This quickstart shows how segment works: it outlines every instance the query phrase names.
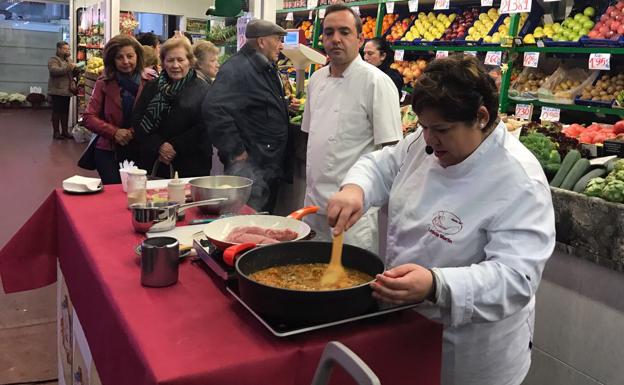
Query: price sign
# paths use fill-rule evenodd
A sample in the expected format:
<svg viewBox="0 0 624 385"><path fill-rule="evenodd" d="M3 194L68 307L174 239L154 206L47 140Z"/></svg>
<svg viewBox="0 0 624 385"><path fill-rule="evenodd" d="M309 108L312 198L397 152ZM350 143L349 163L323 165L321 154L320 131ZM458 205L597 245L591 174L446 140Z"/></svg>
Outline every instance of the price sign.
<svg viewBox="0 0 624 385"><path fill-rule="evenodd" d="M592 53L589 57L589 70L610 70L610 60L611 54L605 53Z"/></svg>
<svg viewBox="0 0 624 385"><path fill-rule="evenodd" d="M311 10L310 12L309 10L309 14L308 19L311 20L313 19L313 11Z"/></svg>
<svg viewBox="0 0 624 385"><path fill-rule="evenodd" d="M526 52L524 53L523 62L523 66L526 67L531 67L536 68L538 67L539 57L539 53L537 52Z"/></svg>
<svg viewBox="0 0 624 385"><path fill-rule="evenodd" d="M448 51L436 51L436 59L440 59L447 58L449 53Z"/></svg>
<svg viewBox="0 0 624 385"><path fill-rule="evenodd" d="M464 54L470 56L475 56L477 55L476 51L465 51Z"/></svg>
<svg viewBox="0 0 624 385"><path fill-rule="evenodd" d="M316 8L318 5L318 0L307 0L307 8L310 9Z"/></svg>
<svg viewBox="0 0 624 385"><path fill-rule="evenodd" d="M527 12L525 13L531 12L532 0L501 0L501 4L499 12L501 14L507 14L522 13Z"/></svg>
<svg viewBox="0 0 624 385"><path fill-rule="evenodd" d="M42 88L40 87L35 86L31 86L30 89L30 93L36 93L41 94L42 92Z"/></svg>
<svg viewBox="0 0 624 385"><path fill-rule="evenodd" d="M548 107L542 107L540 116L540 120L544 121L557 122L560 120L560 109L556 108Z"/></svg>
<svg viewBox="0 0 624 385"><path fill-rule="evenodd" d="M293 19L294 21L293 12L288 12L286 16L285 20L289 21L293 21Z"/></svg>
<svg viewBox="0 0 624 385"><path fill-rule="evenodd" d="M418 0L411 0L409 1L408 2L409 12L411 13L419 11L418 10Z"/></svg>
<svg viewBox="0 0 624 385"><path fill-rule="evenodd" d="M404 59L404 50L396 50L394 56L394 60L397 61L403 61Z"/></svg>
<svg viewBox="0 0 624 385"><path fill-rule="evenodd" d="M481 6L483 7L488 6L492 6L493 4L493 0L481 0Z"/></svg>
<svg viewBox="0 0 624 385"><path fill-rule="evenodd" d="M326 9L324 8L320 9L319 8L318 15L319 13L319 18L322 19L326 16L325 15Z"/></svg>
<svg viewBox="0 0 624 385"><path fill-rule="evenodd" d="M352 7L351 7L354 12L358 15L360 15L360 11L359 6L354 6Z"/></svg>
<svg viewBox="0 0 624 385"><path fill-rule="evenodd" d="M447 10L449 9L450 1L451 0L435 0L434 6L434 10Z"/></svg>
<svg viewBox="0 0 624 385"><path fill-rule="evenodd" d="M394 13L394 2L388 2L385 4L386 8L386 13L390 14Z"/></svg>
<svg viewBox="0 0 624 385"><path fill-rule="evenodd" d="M502 56L502 52L500 51L490 51L486 53L484 64L489 65L496 66L500 66L501 64Z"/></svg>
<svg viewBox="0 0 624 385"><path fill-rule="evenodd" d="M515 115L518 119L531 120L532 116L533 108L533 106L529 104L516 104L515 113Z"/></svg>

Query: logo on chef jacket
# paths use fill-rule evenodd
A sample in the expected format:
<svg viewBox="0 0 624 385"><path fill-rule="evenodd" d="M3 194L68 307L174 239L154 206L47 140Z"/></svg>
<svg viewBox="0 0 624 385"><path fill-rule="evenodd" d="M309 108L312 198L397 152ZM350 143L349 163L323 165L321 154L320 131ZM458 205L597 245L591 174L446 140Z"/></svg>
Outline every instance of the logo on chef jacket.
<svg viewBox="0 0 624 385"><path fill-rule="evenodd" d="M431 225L429 228L429 232L435 236L450 243L454 243L449 237L460 232L463 228L463 224L460 218L456 215L450 212L446 211L438 211L432 220Z"/></svg>

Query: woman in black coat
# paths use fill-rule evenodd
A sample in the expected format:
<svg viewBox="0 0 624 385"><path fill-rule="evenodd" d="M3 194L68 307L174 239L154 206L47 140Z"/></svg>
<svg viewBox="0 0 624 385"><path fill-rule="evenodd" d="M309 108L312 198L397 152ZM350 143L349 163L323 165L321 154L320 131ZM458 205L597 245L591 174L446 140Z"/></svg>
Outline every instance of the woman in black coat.
<svg viewBox="0 0 624 385"><path fill-rule="evenodd" d="M403 76L396 70L389 67L394 62L394 52L385 39L377 37L368 41L365 45L363 59L367 62L377 67L389 76L395 84L398 90L399 98L404 85Z"/></svg>
<svg viewBox="0 0 624 385"><path fill-rule="evenodd" d="M204 176L211 174L212 146L206 143L201 112L201 103L208 90L208 85L197 76L193 68L194 58L191 45L185 38L173 38L168 40L161 46L160 53L163 70L158 78L146 83L133 115L133 126L140 149L139 166L149 171L156 167L156 176L170 178L170 169L178 172L180 177Z"/></svg>

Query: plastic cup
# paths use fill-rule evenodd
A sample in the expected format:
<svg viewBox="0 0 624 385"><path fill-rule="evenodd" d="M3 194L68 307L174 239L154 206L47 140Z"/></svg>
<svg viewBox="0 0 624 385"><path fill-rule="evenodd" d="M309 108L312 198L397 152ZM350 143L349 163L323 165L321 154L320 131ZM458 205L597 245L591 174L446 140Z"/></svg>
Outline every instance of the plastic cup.
<svg viewBox="0 0 624 385"><path fill-rule="evenodd" d="M122 186L122 188L124 192L127 192L127 187L128 171L130 170L126 169L121 169L119 170Z"/></svg>

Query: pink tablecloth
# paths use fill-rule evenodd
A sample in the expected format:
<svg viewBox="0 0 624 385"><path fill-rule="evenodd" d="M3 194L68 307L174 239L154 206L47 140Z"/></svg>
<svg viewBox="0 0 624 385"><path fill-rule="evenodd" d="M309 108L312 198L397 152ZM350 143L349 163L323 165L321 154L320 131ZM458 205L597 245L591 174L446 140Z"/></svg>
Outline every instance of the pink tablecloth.
<svg viewBox="0 0 624 385"><path fill-rule="evenodd" d="M131 230L130 214L124 204L125 197L119 186L106 186L106 192L91 196L73 196L54 191L27 223L0 252L0 271L6 292L32 289L54 282L56 263L58 257L73 302L83 327L102 381L106 385L142 384L263 385L309 385L325 343L332 340L339 340L356 352L376 373L384 384L439 384L440 377L441 343L442 327L409 310L378 322L355 323L284 339L273 336L223 290L223 283L189 262L180 265L180 283L167 288L153 289L141 287L134 248L143 238ZM346 383L339 374L333 383Z"/></svg>

